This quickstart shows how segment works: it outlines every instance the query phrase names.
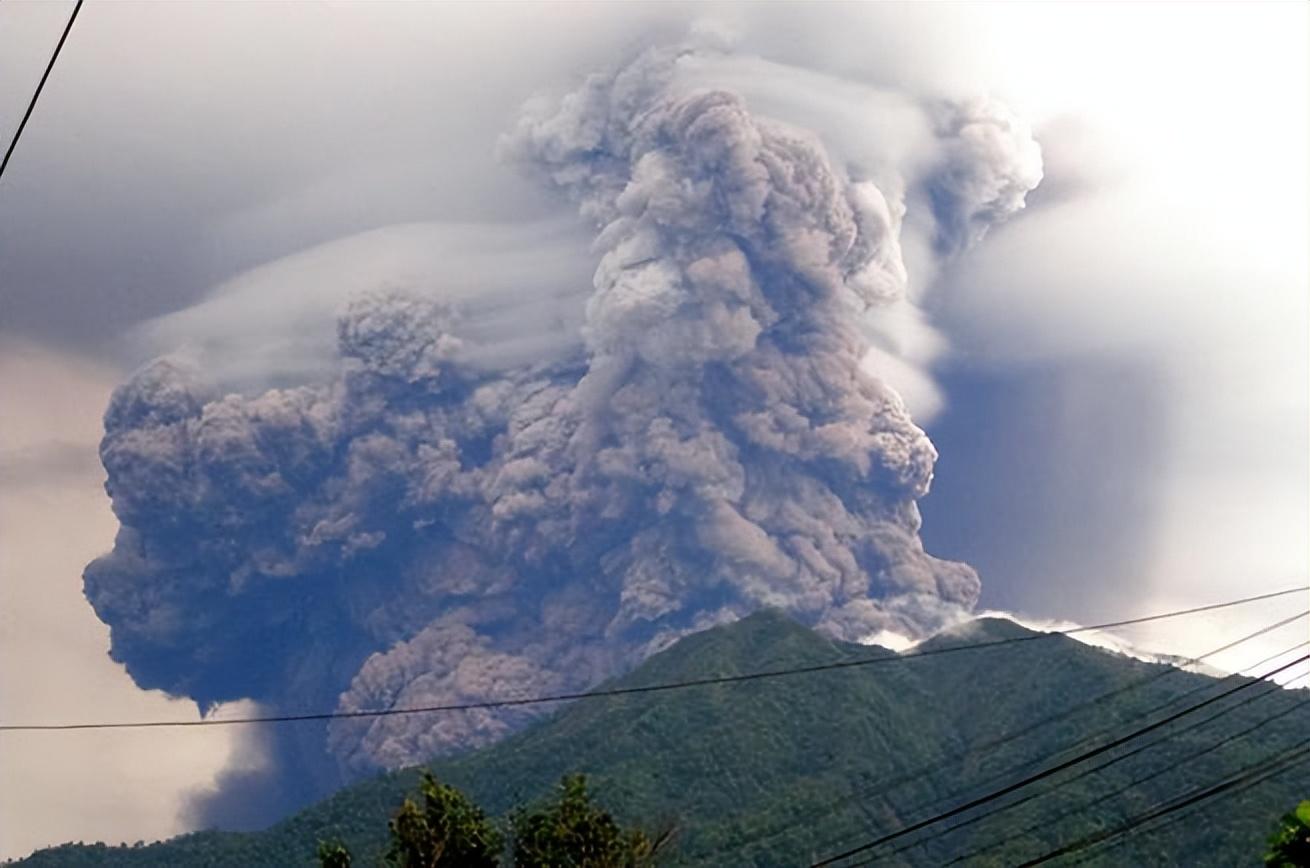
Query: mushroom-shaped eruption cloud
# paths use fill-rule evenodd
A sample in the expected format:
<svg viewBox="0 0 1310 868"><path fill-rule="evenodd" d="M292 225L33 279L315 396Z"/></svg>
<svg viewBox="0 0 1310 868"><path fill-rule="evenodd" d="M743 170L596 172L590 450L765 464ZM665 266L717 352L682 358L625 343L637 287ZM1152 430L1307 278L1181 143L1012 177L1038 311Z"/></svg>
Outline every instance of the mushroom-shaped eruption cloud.
<svg viewBox="0 0 1310 868"><path fill-rule="evenodd" d="M992 120L975 104L939 125L941 158L890 193L832 159L814 134L753 114L742 97L678 75L686 50L654 50L552 103L533 102L502 144L505 154L571 198L596 231L597 266L577 352L505 371L467 364L461 314L427 286L380 290L356 298L339 317L340 370L329 382L249 396L220 395L176 358L153 362L118 390L107 413L102 455L120 530L114 549L85 570L86 595L112 630L112 652L141 684L211 703L246 697L287 712L392 708L585 689L686 634L770 605L851 641L885 629L923 636L972 608L980 588L973 569L923 552L916 501L928 491L936 453L895 392L862 364L870 345L865 322L906 292L901 225L918 184L945 247L964 247L1017 207L1040 176L1036 146L1020 126ZM539 712L521 709L338 720L302 730L298 763L328 762L325 745L346 773L395 766L494 739Z"/></svg>

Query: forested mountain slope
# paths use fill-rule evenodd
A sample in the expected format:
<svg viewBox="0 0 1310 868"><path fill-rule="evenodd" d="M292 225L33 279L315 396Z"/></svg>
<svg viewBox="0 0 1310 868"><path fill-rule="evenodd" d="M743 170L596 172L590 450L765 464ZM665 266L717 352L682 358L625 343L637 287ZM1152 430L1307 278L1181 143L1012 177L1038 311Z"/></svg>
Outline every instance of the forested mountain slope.
<svg viewBox="0 0 1310 868"><path fill-rule="evenodd" d="M1089 745L1094 746L1243 683L1184 672L1095 649L1060 635L1025 641L1034 634L1008 621L988 619L919 647L920 651L1008 639L1019 641L901 660L885 649L837 643L769 611L688 637L610 686L632 686L873 658L889 661L761 680L573 702L542 723L491 747L431 764L438 777L463 789L492 813L544 795L567 771L587 772L599 801L624 820L654 826L671 821L679 829L671 864L787 866L808 864L997 788ZM959 856L969 865L1012 865L1141 812L1158 802L1212 782L1310 736L1310 691L1274 690L1259 683L1096 759L1097 763L1157 739L1162 743L1076 780L1081 765L1010 797L1047 794L948 834L949 821L871 853L880 865L940 866ZM274 866L312 864L317 840L342 838L367 866L384 845L387 818L416 783L417 771L408 770L360 782L260 833L202 832L139 848L69 845L39 852L21 864L33 866ZM1090 865L1255 866L1275 818L1310 793L1310 766L1302 765L1231 798L1213 800L1157 833L1133 835L1115 850L1093 849ZM1257 729L1202 754L1215 743L1277 716ZM1234 710L1185 732L1178 731L1231 706ZM1019 731L1024 734L999 745L996 738ZM1118 690L1106 700L1087 705L1089 699ZM1072 810L1102 796L1088 811ZM914 840L924 845L891 852Z"/></svg>

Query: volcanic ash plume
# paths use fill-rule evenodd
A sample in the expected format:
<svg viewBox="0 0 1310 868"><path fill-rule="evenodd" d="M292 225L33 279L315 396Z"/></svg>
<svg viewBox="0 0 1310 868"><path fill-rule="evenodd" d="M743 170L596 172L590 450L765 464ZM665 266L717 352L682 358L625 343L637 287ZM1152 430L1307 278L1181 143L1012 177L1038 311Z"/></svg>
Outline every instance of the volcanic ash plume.
<svg viewBox="0 0 1310 868"><path fill-rule="evenodd" d="M732 92L690 86L677 73L684 52L651 51L615 74L595 76L554 105L534 104L503 144L506 153L567 194L597 229L595 278L576 355L507 371L468 364L460 311L440 303L440 287L414 286L368 293L347 307L339 322L340 374L331 383L246 397L214 395L181 360L157 360L118 390L107 413L102 455L121 528L114 551L87 567L86 591L136 681L209 704L246 696L283 711L405 707L587 688L687 633L773 605L846 640L887 629L920 636L972 607L980 589L973 569L923 552L916 499L927 493L936 453L892 389L864 370L866 318L901 295L907 279L899 244L906 203L833 163L813 135L757 116ZM1037 180L1032 140L972 107L942 126L937 175L903 179L903 190L926 186L944 247L959 248L1017 207ZM326 735L331 750L348 770L394 766L496 738L535 712L516 710L334 721Z"/></svg>

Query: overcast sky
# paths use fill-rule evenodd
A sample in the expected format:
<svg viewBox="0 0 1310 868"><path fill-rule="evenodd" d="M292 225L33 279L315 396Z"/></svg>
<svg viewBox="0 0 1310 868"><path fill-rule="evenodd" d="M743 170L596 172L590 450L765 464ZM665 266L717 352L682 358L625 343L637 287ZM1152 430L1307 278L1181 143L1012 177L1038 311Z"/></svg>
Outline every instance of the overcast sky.
<svg viewBox="0 0 1310 868"><path fill-rule="evenodd" d="M1306 4L1007 4L687 6L675 4L86 4L0 187L0 720L16 722L195 715L185 703L140 691L105 655L108 634L81 597L80 568L111 545L115 528L96 454L100 416L115 383L154 353L186 340L208 345L236 389L258 379L312 377L316 341L331 340L329 312L358 284L416 269L445 271L454 292L505 294L530 273L567 299L584 290L592 267L567 208L497 160L495 143L527 98L562 91L641 46L681 39L695 19L711 18L745 51L867 88L893 88L923 97L999 96L1035 126L1047 171L1026 212L921 287L923 306L943 341L931 364L935 396L917 407L941 454L934 491L922 504L926 547L979 568L984 607L1088 623L1304 584L1307 573L1307 111ZM0 766L11 785L0 796L0 858L66 839L136 840L186 829L188 798L241 753L238 732L0 736ZM14 129L73 4L11 1L0 4L0 132ZM1286 602L1137 631L1130 638L1150 648L1190 654L1289 612ZM1225 662L1236 668L1296 638L1282 634ZM263 310L254 327L235 314Z"/></svg>

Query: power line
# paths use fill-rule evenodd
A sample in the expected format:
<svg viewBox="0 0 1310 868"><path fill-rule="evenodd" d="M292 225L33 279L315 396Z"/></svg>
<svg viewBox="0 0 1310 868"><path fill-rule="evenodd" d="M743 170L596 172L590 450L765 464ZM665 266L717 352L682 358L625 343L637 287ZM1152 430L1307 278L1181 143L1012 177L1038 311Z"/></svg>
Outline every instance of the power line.
<svg viewBox="0 0 1310 868"><path fill-rule="evenodd" d="M1011 840L1083 812L1095 806L1125 793L1140 785L1177 769L1176 765L1167 765L1150 773L1134 779L1119 788L1053 816L1044 818L1016 832L1010 832L998 840L943 863L943 867L972 859ZM1310 700L1303 700L1259 721L1243 730L1222 738L1194 754L1188 756L1189 762L1228 745L1271 723L1310 705ZM1275 687L1257 696L1224 710L1202 721L1197 725L1203 725L1228 712L1270 695L1279 693L1281 688ZM1148 748L1188 731L1183 729L1153 743ZM986 817L1019 804L1015 801L1001 809L980 816ZM1112 763L1106 762L1092 771L1098 771ZM1077 778L1073 778L1061 783L1061 788ZM1125 754L1110 762L1132 755ZM966 824L952 826L952 830Z"/></svg>
<svg viewBox="0 0 1310 868"><path fill-rule="evenodd" d="M973 816L947 827L941 834L947 835L966 826L971 826L978 822L983 821L1012 809L1036 799L1044 799L1063 788L1070 786L1075 782L1088 776L1093 775L1127 759L1163 744L1185 733L1192 732L1210 722L1250 704L1269 695L1273 694L1280 693L1281 687L1274 685L1272 689L1243 700L1228 707L1224 708L1212 715L1188 725L1181 729L1166 734L1156 740L1148 742L1122 754L1116 755L1105 761L1089 767L1068 778L1061 780L1052 787L1039 792L1033 792L1007 803ZM924 846L924 844L929 843L929 839L921 839L921 841L913 841L908 843L902 844L894 850L890 850L883 854L882 858L886 858L914 848ZM1189 755L1188 759L1192 759L1197 757L1226 744L1239 736L1234 736L1225 739L1196 754ZM1309 703L1303 702L1268 720L1272 720L1285 715ZM947 861L946 865L956 864L965 859L970 858L976 854L969 854L969 855ZM1163 769L1147 776L1143 780L1147 780L1156 776L1163 774L1171 769ZM1256 727L1252 727L1238 734L1245 734L1253 729L1257 728L1264 723L1268 723L1267 719L1261 724L1256 724ZM1097 804L1104 799L1098 799L1086 806ZM1005 839L1014 838L1013 833ZM1068 814L1061 814L1061 817L1068 816ZM1031 831L1031 827L1023 831ZM985 850L997 844L984 848ZM862 865L871 863L857 863ZM1141 783L1141 780L1133 783Z"/></svg>
<svg viewBox="0 0 1310 868"><path fill-rule="evenodd" d="M1302 586L1230 601L1100 624L977 643L948 646L889 656L843 661L807 666L648 685L472 702L413 707L223 718L206 718L188 721L162 720L119 722L89 722L65 724L0 724L0 732L185 727L195 727L353 719L514 707L578 700L662 692L697 687L740 683L789 676L900 662L913 659L1016 644L1167 619L1310 591L1310 586Z"/></svg>
<svg viewBox="0 0 1310 868"><path fill-rule="evenodd" d="M1021 864L1018 868L1031 868L1055 858L1082 850L1127 833L1144 824L1222 794L1247 789L1310 758L1310 739L1306 739L1285 750L1270 755L1209 787L1195 788L1171 801L1161 803L1113 828L1093 833Z"/></svg>
<svg viewBox="0 0 1310 868"><path fill-rule="evenodd" d="M1150 828L1142 829L1147 823L1142 823L1129 829L1114 837L1088 845L1085 850L1090 850L1110 841L1106 849L1114 849L1122 845L1136 833L1155 834L1187 818L1196 809L1196 803L1179 809L1182 813L1174 813L1164 822ZM1296 766L1310 759L1310 753L1286 761L1242 785L1222 793L1220 797L1236 795L1290 770ZM1085 851L1073 864L1079 864L1086 860L1087 855Z"/></svg>
<svg viewBox="0 0 1310 868"><path fill-rule="evenodd" d="M1075 782L1186 733L1193 731L1219 718L1266 696L1281 692L1282 688L1277 685L1271 685L1271 689L1223 708L1214 714L1097 764L1059 782L1051 788L1026 795L1020 798L963 820L950 826L940 834L945 835L1007 811L1038 798L1046 797ZM881 859L930 843L928 838L907 843L884 854ZM1269 660L1283 656L1310 643L1302 642L1246 668L1257 668ZM1138 717L1145 717L1177 701L1172 700L1163 706L1149 711ZM1201 752L1198 756L1227 743L1231 738ZM965 858L972 858L972 854L968 857L958 857L945 865L954 864ZM862 861L851 868L872 863ZM1301 705L1310 704L1309 700ZM1289 712L1275 716L1280 717Z"/></svg>
<svg viewBox="0 0 1310 868"><path fill-rule="evenodd" d="M2 177L18 142L35 107L42 91L76 19L84 0L77 1L51 57L13 137L0 164L0 177Z"/></svg>
<svg viewBox="0 0 1310 868"><path fill-rule="evenodd" d="M1208 724L1217 719L1266 697L1283 692L1283 688L1272 684L1270 689L1222 709L1211 715L1141 746L1088 768L1047 790L1029 795L952 825L943 835L1007 811L1034 799L1048 796L1078 780L1100 772L1109 767ZM1003 844L1009 840L1086 810L1152 779L1174 770L1175 766L1170 765L1133 780L1122 787L1053 817L1046 818L1017 832L1009 832L1001 839L941 864L945 866L965 861ZM1310 700L1303 700L1236 733L1226 736L1187 758L1189 762L1223 747L1238 739L1293 712L1310 705ZM926 843L918 841L892 851L887 856Z"/></svg>
<svg viewBox="0 0 1310 868"><path fill-rule="evenodd" d="M982 782L981 786L989 786L999 783L1020 769L1034 766L1091 746L1099 737L1094 735L1079 740L1072 744L1042 758L1022 762L1008 771L993 776ZM1203 683L1143 712L1130 716L1126 722L1144 720L1216 685L1220 686L1241 677L1241 672L1229 675L1212 683ZM1310 645L1310 641L1304 641L1266 657L1241 671L1255 670L1269 662ZM1134 755L1175 735L1195 729L1199 724L1192 724L1187 727L1121 755L1104 765L1111 765L1123 758ZM1199 723L1203 723L1241 706L1247 702L1240 702ZM1087 771L1061 782L1061 785L1085 776ZM932 804L937 805L956 797L935 800ZM1019 804L1027 799L1022 799L1010 804ZM1275 684L1272 692L1276 692L1279 688ZM1104 766L1096 766L1096 770Z"/></svg>
<svg viewBox="0 0 1310 868"><path fill-rule="evenodd" d="M820 868L868 851L914 832L978 807L1122 745L1135 738L1158 729L1184 716L1250 687L1305 661L1310 659L1310 653L1287 663L1257 679L1243 683L1184 709L1074 757L1046 768L999 789L938 814L912 824L846 851L813 863L811 868Z"/></svg>
<svg viewBox="0 0 1310 868"><path fill-rule="evenodd" d="M1015 740L1051 723L1066 719L1078 712L1178 673L1187 671L1185 667L1191 666L1287 625L1308 617L1310 610L1306 610L1261 628L1196 657L1184 660L1160 671L1108 691L999 737L972 745L966 750L946 758L925 771L933 770L982 750L989 750ZM1143 717L1164 709L1213 686L1211 682L1204 682L1137 716ZM1240 671L1219 679L1220 683L1236 677L1243 671L1255 669L1310 643L1306 641L1267 656L1245 667ZM1074 749L1085 740L1064 750ZM913 777L917 777L924 772L916 772Z"/></svg>
<svg viewBox="0 0 1310 868"><path fill-rule="evenodd" d="M970 745L967 749L946 755L936 760L893 776L884 778L807 812L799 818L790 819L772 829L753 836L750 842L754 846L785 834L814 816L822 816L854 801L859 802L876 793L885 793L922 778L981 751L999 747L1091 707L1180 672L1203 661L1310 615L1310 609L1287 618L1282 619L1204 653L1102 693L995 738ZM1134 719L1145 718L1200 692L1212 688L1214 683L1207 681L1135 716ZM1300 646L1275 653L1245 667L1243 671L1256 669ZM984 782L983 786L1012 775L1019 768L1032 765L1032 761L1026 761ZM918 807L911 813L959 798L958 793ZM836 849L848 836L843 836L822 849ZM1062 750L1079 749L1091 739L1083 739ZM1237 677L1235 673L1223 679L1219 683Z"/></svg>

